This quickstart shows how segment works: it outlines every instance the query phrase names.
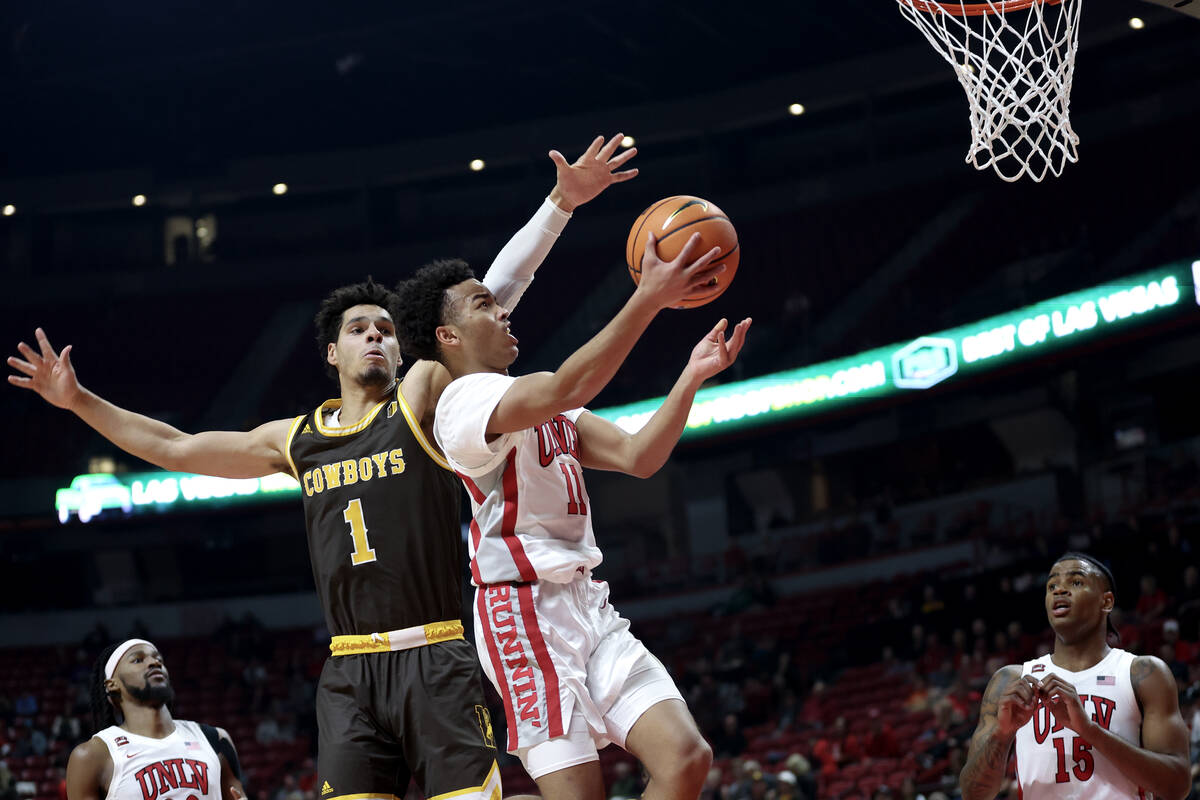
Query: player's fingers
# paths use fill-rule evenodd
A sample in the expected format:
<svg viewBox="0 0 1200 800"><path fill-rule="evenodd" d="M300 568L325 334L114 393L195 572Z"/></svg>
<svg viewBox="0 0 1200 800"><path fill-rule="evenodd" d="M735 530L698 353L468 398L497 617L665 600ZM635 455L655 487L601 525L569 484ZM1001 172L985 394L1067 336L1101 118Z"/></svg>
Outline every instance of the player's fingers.
<svg viewBox="0 0 1200 800"><path fill-rule="evenodd" d="M556 168L565 168L569 167L569 163L565 157L557 150L551 150L548 154Z"/></svg>
<svg viewBox="0 0 1200 800"><path fill-rule="evenodd" d="M729 344L729 352L731 360L736 360L745 342L747 333L751 322L749 318L736 325Z"/></svg>
<svg viewBox="0 0 1200 800"><path fill-rule="evenodd" d="M725 318L721 318L705 337L710 340L715 341L722 337L719 335L728 327L728 320Z"/></svg>
<svg viewBox="0 0 1200 800"><path fill-rule="evenodd" d="M43 360L40 354L37 353L34 349L24 342L19 342L17 347L18 351L27 358L29 362L36 366L40 366Z"/></svg>
<svg viewBox="0 0 1200 800"><path fill-rule="evenodd" d="M717 284L717 277L726 270L725 265L720 264L695 274L690 278L688 286L689 290L698 290L706 288L711 288Z"/></svg>
<svg viewBox="0 0 1200 800"><path fill-rule="evenodd" d="M606 162L610 169L614 169L624 164L637 154L637 147L632 147L622 153L611 158Z"/></svg>
<svg viewBox="0 0 1200 800"><path fill-rule="evenodd" d="M612 175L613 182L622 182L630 180L639 174L638 168L632 168L632 169L614 173Z"/></svg>
<svg viewBox="0 0 1200 800"><path fill-rule="evenodd" d="M658 257L657 248L657 238L652 230L647 230L647 242L644 250L643 263L650 254L653 254L656 258Z"/></svg>
<svg viewBox="0 0 1200 800"><path fill-rule="evenodd" d="M583 159L595 158L600 149L603 145L605 141L604 137L601 135L595 138L581 157L581 161Z"/></svg>
<svg viewBox="0 0 1200 800"><path fill-rule="evenodd" d="M39 327L35 331L35 335L44 358L53 358L55 353L43 329Z"/></svg>
<svg viewBox="0 0 1200 800"><path fill-rule="evenodd" d="M726 270L726 266L723 262L713 266L712 261L719 255L720 251L719 247L714 247L689 262L686 270L694 273L705 272L709 272L709 278ZM679 258L683 258L683 253L681 253Z"/></svg>
<svg viewBox="0 0 1200 800"><path fill-rule="evenodd" d="M623 133L618 132L606 143L603 146L598 153L597 158L603 161L607 161L610 159L624 137Z"/></svg>
<svg viewBox="0 0 1200 800"><path fill-rule="evenodd" d="M7 376L9 384L23 388L32 389L32 379L25 377L13 375Z"/></svg>
<svg viewBox="0 0 1200 800"><path fill-rule="evenodd" d="M11 367L29 376L35 376L38 370L31 364L23 360L9 356L6 363Z"/></svg>
<svg viewBox="0 0 1200 800"><path fill-rule="evenodd" d="M70 359L70 354L74 345L66 345L60 355L60 359L67 370L73 369Z"/></svg>

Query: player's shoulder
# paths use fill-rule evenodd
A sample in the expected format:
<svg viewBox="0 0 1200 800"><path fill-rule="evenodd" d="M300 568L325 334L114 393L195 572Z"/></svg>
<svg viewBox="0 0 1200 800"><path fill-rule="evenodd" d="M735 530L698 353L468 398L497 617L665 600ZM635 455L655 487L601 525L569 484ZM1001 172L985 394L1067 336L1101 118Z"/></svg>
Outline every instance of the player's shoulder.
<svg viewBox="0 0 1200 800"><path fill-rule="evenodd" d="M1166 662L1157 656L1149 655L1134 655L1130 663L1130 683L1135 692L1150 691L1167 687L1174 689L1175 685L1174 676Z"/></svg>
<svg viewBox="0 0 1200 800"><path fill-rule="evenodd" d="M111 755L107 744L99 735L95 735L89 739L75 746L70 753L69 764L75 764L77 768L90 769L101 769L106 761L111 761Z"/></svg>
<svg viewBox="0 0 1200 800"><path fill-rule="evenodd" d="M1024 664L1007 664L997 669L993 674L985 690L985 695L996 694L1002 691L1013 681L1021 678L1024 671Z"/></svg>

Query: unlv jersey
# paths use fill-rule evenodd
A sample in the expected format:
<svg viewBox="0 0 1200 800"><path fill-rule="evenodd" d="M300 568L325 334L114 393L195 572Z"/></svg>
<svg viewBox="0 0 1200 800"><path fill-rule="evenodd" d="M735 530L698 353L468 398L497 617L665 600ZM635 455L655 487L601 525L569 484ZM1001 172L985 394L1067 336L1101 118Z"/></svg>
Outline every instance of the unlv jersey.
<svg viewBox="0 0 1200 800"><path fill-rule="evenodd" d="M488 443L486 429L493 410L516 378L504 374L478 373L454 379L439 398L434 434L471 496L473 519L470 532L472 582L477 586L510 581L570 583L583 571L598 566L603 557L595 542L591 521L591 506L583 480L576 421L585 409L574 409L532 428L502 435Z"/></svg>
<svg viewBox="0 0 1200 800"><path fill-rule="evenodd" d="M1098 753L1084 739L1056 721L1049 708L1040 701L1031 720L1017 731L1015 743L1017 776L1022 800L1147 800L1153 797L1120 772L1114 764ZM1054 673L1074 686L1086 710L1099 725L1132 744L1140 746L1142 717L1130 679L1130 670L1135 654L1113 648L1098 664L1084 671L1072 672L1054 665L1049 655L1024 663L1022 674L1040 679Z"/></svg>
<svg viewBox="0 0 1200 800"><path fill-rule="evenodd" d="M459 485L447 462L428 442L398 385L354 426L337 427L327 415L340 408L340 400L329 400L313 412L295 420L289 433L287 451L300 482L314 579L331 635L368 634L457 619L461 616L462 536L459 517Z"/></svg>
<svg viewBox="0 0 1200 800"><path fill-rule="evenodd" d="M107 800L222 800L220 760L197 723L183 720L174 720L175 730L165 738L155 739L132 733L117 726L106 727L95 735L107 745L112 761L113 771L106 796Z"/></svg>

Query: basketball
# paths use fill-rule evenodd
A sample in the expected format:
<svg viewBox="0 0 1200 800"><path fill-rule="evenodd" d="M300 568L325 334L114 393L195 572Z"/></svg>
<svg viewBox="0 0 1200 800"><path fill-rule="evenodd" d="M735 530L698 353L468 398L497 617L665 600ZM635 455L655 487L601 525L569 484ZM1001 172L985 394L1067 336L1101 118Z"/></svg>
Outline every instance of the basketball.
<svg viewBox="0 0 1200 800"><path fill-rule="evenodd" d="M669 261L677 256L692 233L701 233L701 244L696 253L701 254L716 246L721 250L711 263L726 265L726 271L696 293L686 299L681 307L690 308L702 306L716 299L727 289L736 273L740 258L740 253L736 230L724 212L713 203L694 196L681 195L668 197L653 204L640 214L632 226L627 240L626 257L629 272L635 283L640 281L643 256L649 231L653 232L657 240L657 251L662 260Z"/></svg>

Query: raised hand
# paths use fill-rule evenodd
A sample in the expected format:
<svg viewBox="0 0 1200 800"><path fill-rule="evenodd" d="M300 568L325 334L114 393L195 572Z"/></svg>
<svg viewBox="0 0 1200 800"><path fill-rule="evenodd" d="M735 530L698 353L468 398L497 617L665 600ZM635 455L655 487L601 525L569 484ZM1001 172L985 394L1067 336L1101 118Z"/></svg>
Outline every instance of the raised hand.
<svg viewBox="0 0 1200 800"><path fill-rule="evenodd" d="M722 318L717 324L693 349L687 368L700 379L704 380L717 374L725 369L735 361L744 344L747 332L752 321L749 317L736 324L732 334L727 341L725 334L728 324L727 319Z"/></svg>
<svg viewBox="0 0 1200 800"><path fill-rule="evenodd" d="M40 353L22 341L18 345L18 350L25 359L9 356L6 364L24 375L8 375L9 384L34 391L52 405L69 410L82 392L70 359L71 345L66 346L60 354L55 352L43 330L39 327L35 332L36 340L40 348Z"/></svg>
<svg viewBox="0 0 1200 800"><path fill-rule="evenodd" d="M1037 680L1026 674L1012 680L997 699L996 723L1001 732L1010 736L1027 723L1037 709L1040 685Z"/></svg>
<svg viewBox="0 0 1200 800"><path fill-rule="evenodd" d="M550 195L550 200L563 210L569 212L593 199L612 184L630 180L638 175L638 170L634 168L619 172L615 171L635 156L638 150L632 146L618 156L613 155L623 138L623 133L618 133L606 143L603 136L597 136L585 152L573 163L569 163L558 150L550 150L549 155L556 168L557 182Z"/></svg>
<svg viewBox="0 0 1200 800"><path fill-rule="evenodd" d="M727 269L725 264L711 265L711 261L720 253L720 247L715 247L704 253L698 254L701 241L700 233L693 233L675 258L667 263L658 256L656 237L652 231L647 234L648 238L642 261L642 271L637 290L654 298L661 308L680 306L684 299L700 290Z"/></svg>

